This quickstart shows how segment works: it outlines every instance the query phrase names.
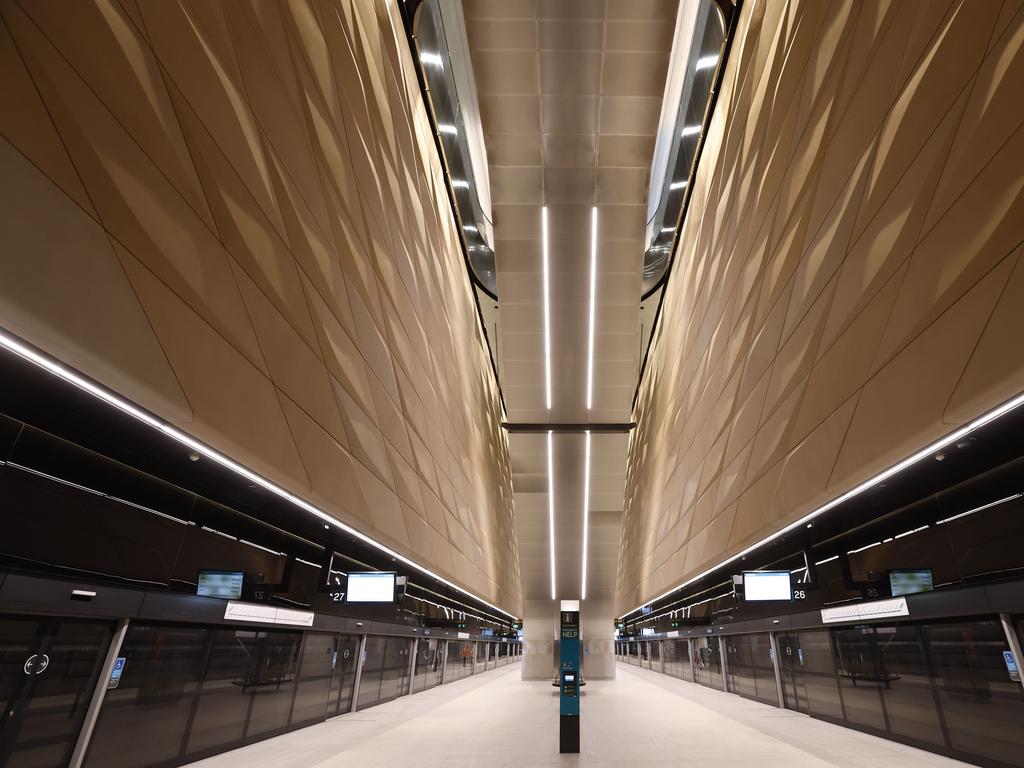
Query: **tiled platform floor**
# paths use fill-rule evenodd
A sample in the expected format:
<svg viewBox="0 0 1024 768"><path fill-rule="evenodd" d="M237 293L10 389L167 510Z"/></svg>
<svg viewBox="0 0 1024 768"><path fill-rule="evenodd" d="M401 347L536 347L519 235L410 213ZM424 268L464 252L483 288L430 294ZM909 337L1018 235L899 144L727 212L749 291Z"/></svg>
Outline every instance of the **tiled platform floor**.
<svg viewBox="0 0 1024 768"><path fill-rule="evenodd" d="M463 768L560 765L605 767L628 765L662 768L699 764L724 767L791 768L838 766L845 768L948 768L962 763L800 715L620 664L615 681L592 681L584 688L581 755L557 754L557 694L547 682L520 682L518 665L463 680L195 763L202 768Z"/></svg>

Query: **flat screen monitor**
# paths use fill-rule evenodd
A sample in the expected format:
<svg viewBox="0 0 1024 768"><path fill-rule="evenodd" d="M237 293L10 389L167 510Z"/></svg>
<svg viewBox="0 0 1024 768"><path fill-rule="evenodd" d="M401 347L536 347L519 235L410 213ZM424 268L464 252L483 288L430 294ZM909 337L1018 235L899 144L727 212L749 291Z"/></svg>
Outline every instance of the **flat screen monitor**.
<svg viewBox="0 0 1024 768"><path fill-rule="evenodd" d="M743 571L744 601L749 602L776 601L793 601L790 571Z"/></svg>
<svg viewBox="0 0 1024 768"><path fill-rule="evenodd" d="M889 571L889 578L892 596L895 597L933 590L933 571L929 569L895 569Z"/></svg>
<svg viewBox="0 0 1024 768"><path fill-rule="evenodd" d="M241 599L243 584L245 575L245 571L224 571L204 570L199 572L196 595L202 596L233 600Z"/></svg>
<svg viewBox="0 0 1024 768"><path fill-rule="evenodd" d="M349 572L347 576L346 596L344 600L348 603L386 603L391 604L395 603L396 583L396 572Z"/></svg>

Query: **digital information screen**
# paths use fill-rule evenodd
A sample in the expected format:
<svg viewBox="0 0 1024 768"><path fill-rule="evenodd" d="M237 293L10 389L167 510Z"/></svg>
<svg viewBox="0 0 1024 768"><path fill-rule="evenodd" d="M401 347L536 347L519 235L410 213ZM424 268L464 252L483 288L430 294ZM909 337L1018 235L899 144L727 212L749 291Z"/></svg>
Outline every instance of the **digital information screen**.
<svg viewBox="0 0 1024 768"><path fill-rule="evenodd" d="M790 571L743 571L744 600L748 602L771 601L793 601L792 591Z"/></svg>
<svg viewBox="0 0 1024 768"><path fill-rule="evenodd" d="M349 603L387 603L391 604L395 603L396 580L396 572L349 572L347 576L347 583L345 601Z"/></svg>
<svg viewBox="0 0 1024 768"><path fill-rule="evenodd" d="M933 590L933 571L929 569L904 569L902 570L890 570L889 575L891 595L895 597Z"/></svg>
<svg viewBox="0 0 1024 768"><path fill-rule="evenodd" d="M199 571L196 595L202 596L233 600L241 599L245 571Z"/></svg>

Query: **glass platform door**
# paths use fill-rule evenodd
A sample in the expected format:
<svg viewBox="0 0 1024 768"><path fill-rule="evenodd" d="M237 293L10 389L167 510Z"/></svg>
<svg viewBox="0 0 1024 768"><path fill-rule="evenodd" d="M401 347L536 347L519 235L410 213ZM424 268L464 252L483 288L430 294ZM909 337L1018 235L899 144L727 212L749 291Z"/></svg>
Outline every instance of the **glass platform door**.
<svg viewBox="0 0 1024 768"><path fill-rule="evenodd" d="M0 617L0 766L7 768L60 768L67 765L73 749L111 637L112 627L106 623L47 618Z"/></svg>

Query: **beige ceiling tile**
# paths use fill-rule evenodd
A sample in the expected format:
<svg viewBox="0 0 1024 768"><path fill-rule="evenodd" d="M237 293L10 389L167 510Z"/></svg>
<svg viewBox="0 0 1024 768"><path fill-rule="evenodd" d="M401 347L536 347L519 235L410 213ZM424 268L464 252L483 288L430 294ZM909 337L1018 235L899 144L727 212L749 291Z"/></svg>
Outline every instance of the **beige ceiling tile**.
<svg viewBox="0 0 1024 768"><path fill-rule="evenodd" d="M662 21L636 21L632 20L614 21L609 20L606 24L606 39L604 45L607 51L657 51L664 52L667 56L671 49L675 28L674 24L667 24Z"/></svg>
<svg viewBox="0 0 1024 768"><path fill-rule="evenodd" d="M653 158L654 136L636 136L602 135L599 140L599 155L598 162L601 167L650 167Z"/></svg>
<svg viewBox="0 0 1024 768"><path fill-rule="evenodd" d="M604 16L605 0L538 0L538 13L540 18L571 19L602 19Z"/></svg>
<svg viewBox="0 0 1024 768"><path fill-rule="evenodd" d="M596 169L591 167L546 167L544 174L544 194L546 203L573 203L592 204L594 200L596 184Z"/></svg>
<svg viewBox="0 0 1024 768"><path fill-rule="evenodd" d="M635 134L654 135L657 131L662 105L662 97L612 96L605 96L601 99L599 122L599 128L602 134Z"/></svg>
<svg viewBox="0 0 1024 768"><path fill-rule="evenodd" d="M543 162L549 166L593 166L596 162L596 136L592 134L547 134L543 134Z"/></svg>
<svg viewBox="0 0 1024 768"><path fill-rule="evenodd" d="M473 71L479 93L489 95L513 96L537 94L539 86L538 64L536 51L494 51L472 50Z"/></svg>
<svg viewBox="0 0 1024 768"><path fill-rule="evenodd" d="M607 16L609 20L623 19L648 20L666 22L674 25L679 5L678 0L608 0L607 9Z"/></svg>
<svg viewBox="0 0 1024 768"><path fill-rule="evenodd" d="M502 19L502 20L480 19L466 21L467 31L470 47L473 51L484 50L507 50L511 49L532 50L537 49L537 24L532 20L527 19L519 20Z"/></svg>
<svg viewBox="0 0 1024 768"><path fill-rule="evenodd" d="M541 112L539 99L533 96L488 96L482 94L479 99L482 126L486 135L501 134L539 134L541 130Z"/></svg>
<svg viewBox="0 0 1024 768"><path fill-rule="evenodd" d="M609 205L601 206L599 224L602 239L620 239L630 240L639 246L642 239L645 227L646 205Z"/></svg>
<svg viewBox="0 0 1024 768"><path fill-rule="evenodd" d="M601 90L601 69L602 53L598 51L540 51L540 83L544 94L561 95L572 95L599 94Z"/></svg>
<svg viewBox="0 0 1024 768"><path fill-rule="evenodd" d="M540 166L493 166L490 172L492 199L494 203L502 204L507 203L540 203L542 198L542 175Z"/></svg>
<svg viewBox="0 0 1024 768"><path fill-rule="evenodd" d="M466 19L512 19L535 18L537 14L537 0L463 0L463 12Z"/></svg>
<svg viewBox="0 0 1024 768"><path fill-rule="evenodd" d="M602 92L610 96L641 96L660 97L664 93L668 59L667 54L658 52L606 52L603 57Z"/></svg>
<svg viewBox="0 0 1024 768"><path fill-rule="evenodd" d="M637 204L646 202L649 180L649 170L642 168L601 168L598 175L598 184L597 205L628 203Z"/></svg>
<svg viewBox="0 0 1024 768"><path fill-rule="evenodd" d="M499 261L499 281L502 274L520 272L535 272L539 274L542 267L541 242L531 240L516 240L496 239L494 249Z"/></svg>
<svg viewBox="0 0 1024 768"><path fill-rule="evenodd" d="M598 96L545 96L540 100L541 124L544 133L561 134L591 134L596 132L599 101Z"/></svg>
<svg viewBox="0 0 1024 768"><path fill-rule="evenodd" d="M578 240L586 242L589 237L590 228L591 203L553 203L548 205L549 215L549 239L553 242L563 240Z"/></svg>
<svg viewBox="0 0 1024 768"><path fill-rule="evenodd" d="M493 206L492 210L494 227L497 237L502 238L539 240L541 233L541 206L526 204L501 204Z"/></svg>
<svg viewBox="0 0 1024 768"><path fill-rule="evenodd" d="M542 153L539 138L536 134L489 133L486 137L487 158L491 167L498 166L517 166L540 165L542 161Z"/></svg>
<svg viewBox="0 0 1024 768"><path fill-rule="evenodd" d="M542 20L539 24L539 48L544 49L569 50L602 50L603 44L604 26L602 21L560 20Z"/></svg>

